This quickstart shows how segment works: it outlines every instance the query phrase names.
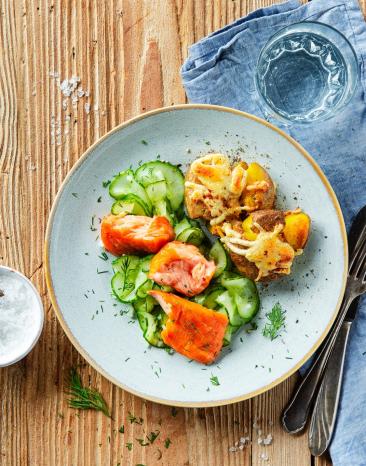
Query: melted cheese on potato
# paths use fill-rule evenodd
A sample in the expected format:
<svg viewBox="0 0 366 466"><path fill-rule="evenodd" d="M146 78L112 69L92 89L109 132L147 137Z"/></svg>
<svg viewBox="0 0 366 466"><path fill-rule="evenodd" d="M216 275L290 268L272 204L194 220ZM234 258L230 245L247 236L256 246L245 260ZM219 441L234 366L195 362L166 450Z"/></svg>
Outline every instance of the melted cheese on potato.
<svg viewBox="0 0 366 466"><path fill-rule="evenodd" d="M227 157L221 154L209 154L196 160L192 163L191 168L192 173L196 176L201 183L211 191L211 193L219 196L223 196L227 195L231 180L231 170L230 163Z"/></svg>
<svg viewBox="0 0 366 466"><path fill-rule="evenodd" d="M227 156L220 154L209 154L196 160L191 164L190 171L195 181L186 181L185 185L189 190L190 199L194 201L202 201L207 208L211 215L213 224L224 221L226 217L237 211L244 210L239 204L239 199L245 189L246 183L246 171L240 163L232 169L230 162Z"/></svg>
<svg viewBox="0 0 366 466"><path fill-rule="evenodd" d="M268 276L271 272L275 272L283 274L290 274L293 261L296 254L293 248L287 243L281 240L278 235L283 229L283 225L277 225L273 232L268 232L260 228L260 232L255 240L245 240L238 236L238 232L232 231L228 225L225 229L226 236L221 239L231 251L239 255L245 256L248 260L256 265L259 271L256 280Z"/></svg>

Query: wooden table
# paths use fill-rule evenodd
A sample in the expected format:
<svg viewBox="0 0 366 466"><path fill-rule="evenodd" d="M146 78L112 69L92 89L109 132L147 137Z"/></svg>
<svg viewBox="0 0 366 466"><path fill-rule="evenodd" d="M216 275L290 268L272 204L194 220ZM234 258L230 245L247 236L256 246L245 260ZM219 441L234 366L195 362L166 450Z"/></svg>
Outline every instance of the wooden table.
<svg viewBox="0 0 366 466"><path fill-rule="evenodd" d="M90 466L95 465L236 466L243 465L304 466L329 464L326 459L312 460L307 447L307 436L289 437L280 428L279 416L292 390L295 376L268 392L251 400L232 405L206 409L176 409L144 401L112 385L82 360L63 332L51 307L45 284L42 259L45 228L52 202L64 177L83 152L96 140L121 122L142 112L161 106L184 103L186 99L178 70L187 54L188 46L207 34L256 8L273 3L269 0L1 0L0 26L1 43L0 70L0 262L20 270L31 278L41 293L46 313L46 323L40 342L28 357L14 366L0 370L0 466ZM71 366L81 364L82 378L101 390L112 409L113 421L97 412L77 412L67 407L64 380ZM63 97L57 83L57 72L62 80L73 75L80 77L79 87L89 91L89 97L83 95L74 104ZM153 445L142 447L135 439L157 429L162 432ZM272 433L274 440L271 446L258 446L258 429L255 420L265 435ZM227 451L243 436L250 436L252 443L236 453ZM128 412L143 418L143 426L127 421ZM171 440L170 448L164 448L167 437ZM259 458L263 453L269 457L269 461ZM131 452L125 445L133 442ZM124 434L118 431L124 424ZM366 10L366 0L361 4Z"/></svg>

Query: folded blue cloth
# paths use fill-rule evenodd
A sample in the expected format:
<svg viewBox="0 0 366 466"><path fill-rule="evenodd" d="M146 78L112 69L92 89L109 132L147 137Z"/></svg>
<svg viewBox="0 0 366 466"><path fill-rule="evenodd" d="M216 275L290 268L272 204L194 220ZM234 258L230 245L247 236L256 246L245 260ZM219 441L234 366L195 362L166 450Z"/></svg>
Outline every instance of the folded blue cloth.
<svg viewBox="0 0 366 466"><path fill-rule="evenodd" d="M224 105L265 117L257 103L254 81L254 72L260 50L275 32L292 23L310 19L331 25L344 34L352 44L358 57L361 77L355 96L345 110L329 120L308 125L293 125L283 128L303 145L321 166L331 183L339 199L348 229L354 216L366 201L366 25L357 0L315 0L305 5L296 0L258 10L205 38L191 47L188 58L182 68L182 77L188 98L191 102ZM366 299L361 299L358 314L353 326L346 358L344 378L336 428L330 450L334 466L366 466Z"/></svg>

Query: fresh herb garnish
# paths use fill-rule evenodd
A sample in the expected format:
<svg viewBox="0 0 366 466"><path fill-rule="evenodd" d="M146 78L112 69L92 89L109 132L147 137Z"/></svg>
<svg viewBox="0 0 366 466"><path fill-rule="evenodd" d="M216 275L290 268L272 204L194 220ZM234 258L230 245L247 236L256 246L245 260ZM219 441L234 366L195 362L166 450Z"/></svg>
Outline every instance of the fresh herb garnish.
<svg viewBox="0 0 366 466"><path fill-rule="evenodd" d="M109 271L108 270L100 271L99 270L97 267L97 274L99 274L108 273Z"/></svg>
<svg viewBox="0 0 366 466"><path fill-rule="evenodd" d="M109 260L108 259L108 255L104 252L102 252L101 255L98 256L99 258L105 261Z"/></svg>
<svg viewBox="0 0 366 466"><path fill-rule="evenodd" d="M164 444L166 449L168 449L171 443L171 442L170 438L166 438Z"/></svg>
<svg viewBox="0 0 366 466"><path fill-rule="evenodd" d="M90 230L93 231L97 231L97 230L94 225L94 223L96 215L93 215L91 221Z"/></svg>
<svg viewBox="0 0 366 466"><path fill-rule="evenodd" d="M142 446L148 446L149 444L149 442L145 442L144 439L138 438L136 438L136 441Z"/></svg>
<svg viewBox="0 0 366 466"><path fill-rule="evenodd" d="M156 439L160 434L160 432L161 431L157 430L153 432L152 432L148 435L146 435L147 438L151 445L152 444L153 444Z"/></svg>
<svg viewBox="0 0 366 466"><path fill-rule="evenodd" d="M141 425L142 425L143 421L143 418L139 417L140 418L135 417L131 412L128 412L128 419L131 424L135 423Z"/></svg>
<svg viewBox="0 0 366 466"><path fill-rule="evenodd" d="M95 389L90 387L84 387L82 383L81 379L75 368L72 368L70 372L69 387L68 391L65 392L72 397L68 399L69 406L74 409L79 409L84 410L91 409L103 412L107 417L111 417L108 406L101 393Z"/></svg>
<svg viewBox="0 0 366 466"><path fill-rule="evenodd" d="M145 140L141 140L141 143L144 145L148 145L148 142Z"/></svg>
<svg viewBox="0 0 366 466"><path fill-rule="evenodd" d="M131 442L127 442L129 443L126 443L126 447L130 452L132 449L133 444Z"/></svg>
<svg viewBox="0 0 366 466"><path fill-rule="evenodd" d="M102 200L102 196L101 196L99 197L98 197L97 201L99 204Z"/></svg>
<svg viewBox="0 0 366 466"><path fill-rule="evenodd" d="M119 428L119 432L123 434L124 432L124 425L123 425Z"/></svg>
<svg viewBox="0 0 366 466"><path fill-rule="evenodd" d="M264 336L271 339L272 341L279 336L279 332L285 323L285 311L283 311L281 305L277 302L273 307L270 313L267 313L266 316L268 318L269 322L266 323L262 333Z"/></svg>
<svg viewBox="0 0 366 466"><path fill-rule="evenodd" d="M73 192L72 195L73 197L78 198L78 193Z"/></svg>
<svg viewBox="0 0 366 466"><path fill-rule="evenodd" d="M108 186L111 182L111 180L105 180L107 181L103 181L102 184L103 188L109 187Z"/></svg>
<svg viewBox="0 0 366 466"><path fill-rule="evenodd" d="M217 376L214 376L213 373L210 379L210 380L212 384L212 385L219 386L220 384L220 383Z"/></svg>

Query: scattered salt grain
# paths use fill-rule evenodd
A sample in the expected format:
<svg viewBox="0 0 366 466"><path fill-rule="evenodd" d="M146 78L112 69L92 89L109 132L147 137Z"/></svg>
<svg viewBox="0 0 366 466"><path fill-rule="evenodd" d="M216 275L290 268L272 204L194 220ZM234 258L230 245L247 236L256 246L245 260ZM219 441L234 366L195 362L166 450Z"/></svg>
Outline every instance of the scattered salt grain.
<svg viewBox="0 0 366 466"><path fill-rule="evenodd" d="M244 445L242 443L239 447L240 450L243 450L244 449Z"/></svg>
<svg viewBox="0 0 366 466"><path fill-rule="evenodd" d="M235 447L230 447L229 450L231 452L236 452L237 450L237 448Z"/></svg>
<svg viewBox="0 0 366 466"><path fill-rule="evenodd" d="M67 110L67 108L68 104L67 99L63 99L62 104L62 106L63 110Z"/></svg>
<svg viewBox="0 0 366 466"><path fill-rule="evenodd" d="M262 437L258 437L258 441L257 439L258 445L262 445L263 444L263 440Z"/></svg>
<svg viewBox="0 0 366 466"><path fill-rule="evenodd" d="M84 108L86 113L89 114L90 112L90 105L89 103L85 103Z"/></svg>
<svg viewBox="0 0 366 466"><path fill-rule="evenodd" d="M266 445L270 445L272 444L273 438L271 434L268 434L266 438L263 439L263 444Z"/></svg>
<svg viewBox="0 0 366 466"><path fill-rule="evenodd" d="M77 95L79 98L83 97L85 93L83 89L81 88L77 90Z"/></svg>
<svg viewBox="0 0 366 466"><path fill-rule="evenodd" d="M265 453L261 453L260 455L260 459L265 460L263 461L268 461L269 459L268 455Z"/></svg>
<svg viewBox="0 0 366 466"><path fill-rule="evenodd" d="M262 434L262 430L260 429L259 428L257 432L260 437Z"/></svg>

